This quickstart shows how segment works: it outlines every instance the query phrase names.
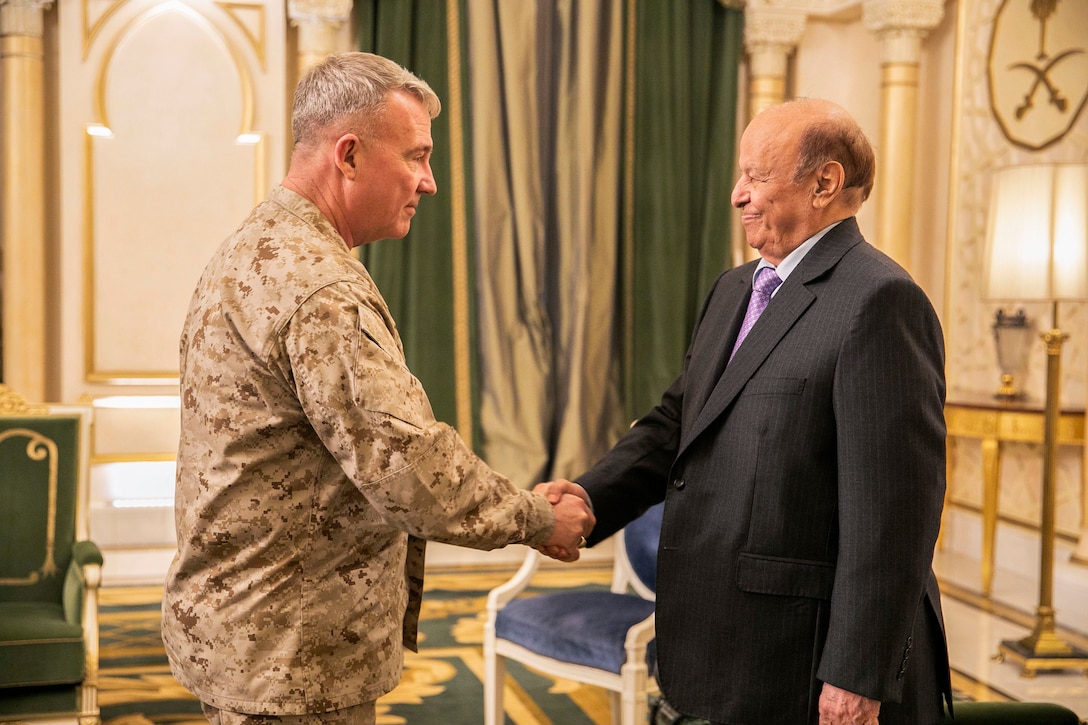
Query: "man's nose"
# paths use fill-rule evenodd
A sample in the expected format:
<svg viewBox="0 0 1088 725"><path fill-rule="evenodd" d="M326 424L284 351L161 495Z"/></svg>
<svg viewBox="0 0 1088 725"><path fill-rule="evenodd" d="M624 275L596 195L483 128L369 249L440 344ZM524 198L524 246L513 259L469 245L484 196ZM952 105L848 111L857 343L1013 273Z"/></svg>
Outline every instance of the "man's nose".
<svg viewBox="0 0 1088 725"><path fill-rule="evenodd" d="M741 180L738 180L731 193L731 205L739 209L747 200L747 190L743 185Z"/></svg>
<svg viewBox="0 0 1088 725"><path fill-rule="evenodd" d="M437 187L432 170L428 164L425 175L421 179L418 188L421 194L434 195L437 193Z"/></svg>

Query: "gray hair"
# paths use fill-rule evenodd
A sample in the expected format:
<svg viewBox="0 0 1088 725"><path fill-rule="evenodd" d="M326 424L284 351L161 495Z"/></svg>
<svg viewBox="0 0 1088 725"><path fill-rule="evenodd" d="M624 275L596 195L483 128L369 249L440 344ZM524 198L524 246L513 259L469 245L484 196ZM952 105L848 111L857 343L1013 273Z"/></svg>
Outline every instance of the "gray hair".
<svg viewBox="0 0 1088 725"><path fill-rule="evenodd" d="M402 91L418 99L433 120L441 111L441 102L427 83L406 69L389 59L371 53L350 52L330 55L306 73L295 90L291 122L293 139L296 145L310 141L321 131L344 118L365 124L384 109L388 95L395 91Z"/></svg>
<svg viewBox="0 0 1088 725"><path fill-rule="evenodd" d="M798 161L794 173L794 182L798 181L815 172L817 168L827 161L836 161L842 165L844 172L843 189L856 188L860 190L860 202L867 200L873 187L876 163L873 147L856 121L844 111L829 113L825 111L822 116L805 126L799 145ZM809 99L799 98L781 105L815 103Z"/></svg>

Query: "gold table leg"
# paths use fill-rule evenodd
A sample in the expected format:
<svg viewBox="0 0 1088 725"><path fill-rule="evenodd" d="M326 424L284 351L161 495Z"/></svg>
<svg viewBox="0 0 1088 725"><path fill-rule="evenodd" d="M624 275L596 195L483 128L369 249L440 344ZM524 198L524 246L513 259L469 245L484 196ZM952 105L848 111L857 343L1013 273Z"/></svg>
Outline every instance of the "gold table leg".
<svg viewBox="0 0 1088 725"><path fill-rule="evenodd" d="M992 438L987 438L981 441L983 477L982 526L981 579L981 591L983 596L987 597L991 595L993 582L999 484L1001 463L1000 458L1001 453L999 440Z"/></svg>

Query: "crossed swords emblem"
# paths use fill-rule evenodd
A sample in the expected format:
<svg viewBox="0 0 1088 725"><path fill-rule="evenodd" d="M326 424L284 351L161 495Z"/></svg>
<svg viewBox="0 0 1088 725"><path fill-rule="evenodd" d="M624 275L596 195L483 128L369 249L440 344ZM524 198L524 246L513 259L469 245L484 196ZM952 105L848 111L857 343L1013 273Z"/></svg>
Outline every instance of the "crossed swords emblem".
<svg viewBox="0 0 1088 725"><path fill-rule="evenodd" d="M1059 111L1064 113L1068 106L1068 99L1063 96L1061 92L1048 75L1058 62L1074 55L1084 53L1084 49L1069 49L1058 54L1044 64L1036 65L1026 62L1020 62L1009 65L1009 69L1021 68L1034 73L1034 80L1024 97L1023 103L1015 109L1015 116L1019 121L1034 105L1034 98L1040 86L1045 87L1049 95L1048 102L1054 105Z"/></svg>
<svg viewBox="0 0 1088 725"><path fill-rule="evenodd" d="M1034 105L1034 98L1040 86L1045 87L1049 96L1048 102L1064 113L1068 107L1068 100L1062 94L1050 77L1051 70L1061 61L1077 54L1085 53L1084 49L1068 49L1047 60L1046 43L1047 24L1056 11L1059 0L1030 0L1029 11L1039 22L1039 48L1035 59L1041 63L1037 65L1029 62L1021 62L1010 64L1009 69L1024 69L1034 74L1034 80L1024 97L1023 103L1016 108L1015 115L1019 121Z"/></svg>

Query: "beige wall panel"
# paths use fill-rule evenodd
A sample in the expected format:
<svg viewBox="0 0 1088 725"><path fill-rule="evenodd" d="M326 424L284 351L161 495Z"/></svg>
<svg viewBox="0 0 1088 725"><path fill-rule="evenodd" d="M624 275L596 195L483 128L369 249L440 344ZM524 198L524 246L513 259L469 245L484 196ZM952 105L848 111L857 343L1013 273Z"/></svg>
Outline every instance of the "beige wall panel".
<svg viewBox="0 0 1088 725"><path fill-rule="evenodd" d="M111 395L122 382L134 394L176 394L178 335L195 281L216 246L283 175L288 152L287 31L284 0L75 0L59 5L62 244L62 397Z"/></svg>
<svg viewBox="0 0 1088 725"><path fill-rule="evenodd" d="M173 459L176 455L179 432L179 411L177 407L132 409L124 408L96 407L95 429L93 454L96 460L122 460L139 459L154 460Z"/></svg>
<svg viewBox="0 0 1088 725"><path fill-rule="evenodd" d="M238 141L239 133L248 132L245 103L245 79L217 31L194 13L166 10L133 24L103 68L104 114L111 136L91 136L93 226L91 242L93 327L92 371L103 375L115 371L148 371L167 376L176 375L178 335L192 289L209 255L254 204L254 181L260 147Z"/></svg>

